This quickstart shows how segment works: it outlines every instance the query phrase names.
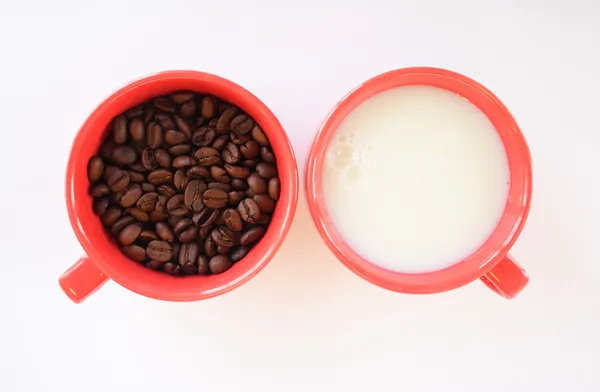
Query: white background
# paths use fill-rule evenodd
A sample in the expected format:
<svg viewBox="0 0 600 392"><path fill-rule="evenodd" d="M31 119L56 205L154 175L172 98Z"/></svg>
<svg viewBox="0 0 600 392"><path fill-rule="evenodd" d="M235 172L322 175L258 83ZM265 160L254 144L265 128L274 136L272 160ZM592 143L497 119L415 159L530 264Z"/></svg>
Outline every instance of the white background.
<svg viewBox="0 0 600 392"><path fill-rule="evenodd" d="M56 0L43 2L3 2L0 6L0 159L1 181L0 204L0 391L107 391L126 387L138 391L346 390L350 388L411 391L600 391L600 263L594 243L599 240L600 200L600 99L600 2L587 0L320 1L305 0L286 7L283 1L209 1L69 2ZM73 305L60 290L56 279L82 252L69 225L63 199L64 170L73 136L97 103L126 82L152 72L169 69L195 69L216 73L244 85L270 106L288 132L301 168L318 125L330 109L350 88L380 72L416 64L444 67L469 75L493 90L514 113L531 147L534 165L534 200L528 223L512 253L530 273L531 284L517 299L507 302L477 282L449 293L432 296L407 296L381 290L352 275L329 253L315 231L302 194L294 225L280 252L263 272L243 287L222 297L198 303L172 304L145 299L111 282L80 306Z"/></svg>

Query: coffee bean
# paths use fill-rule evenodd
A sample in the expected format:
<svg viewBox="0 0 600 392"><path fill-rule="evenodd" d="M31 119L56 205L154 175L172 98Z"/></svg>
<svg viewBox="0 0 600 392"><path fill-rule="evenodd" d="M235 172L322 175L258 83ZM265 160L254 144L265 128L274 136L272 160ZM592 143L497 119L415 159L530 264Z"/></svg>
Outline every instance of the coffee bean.
<svg viewBox="0 0 600 392"><path fill-rule="evenodd" d="M172 243L172 249L171 260L175 262L177 262L179 256L181 244L177 242L176 241L173 245Z"/></svg>
<svg viewBox="0 0 600 392"><path fill-rule="evenodd" d="M207 179L210 178L210 173L208 169L202 166L197 165L189 168L186 173L188 177L197 178L203 178Z"/></svg>
<svg viewBox="0 0 600 392"><path fill-rule="evenodd" d="M141 210L141 211L148 212L154 210L158 201L158 198L159 194L155 192L150 192L145 194L138 199L136 203L137 208Z"/></svg>
<svg viewBox="0 0 600 392"><path fill-rule="evenodd" d="M232 143L228 143L225 148L225 149L222 150L221 154L223 161L229 164L236 164L241 158L241 154L240 150L236 145Z"/></svg>
<svg viewBox="0 0 600 392"><path fill-rule="evenodd" d="M184 218L175 225L174 230L175 234L177 235L180 242L184 243L192 241L195 239L198 233L198 228L193 224L192 220L188 218Z"/></svg>
<svg viewBox="0 0 600 392"><path fill-rule="evenodd" d="M258 173L254 172L247 179L248 184L250 189L251 189L254 194L263 194L267 192L267 184L266 182Z"/></svg>
<svg viewBox="0 0 600 392"><path fill-rule="evenodd" d="M170 168L172 160L170 155L166 150L162 149L156 149L154 153L155 160L157 164L163 168Z"/></svg>
<svg viewBox="0 0 600 392"><path fill-rule="evenodd" d="M279 178L276 177L269 180L268 189L268 193L271 198L272 199L276 201L279 200L280 192L280 183Z"/></svg>
<svg viewBox="0 0 600 392"><path fill-rule="evenodd" d="M147 123L151 122L154 117L154 108L150 105L145 105L143 119L144 117L144 124L149 124Z"/></svg>
<svg viewBox="0 0 600 392"><path fill-rule="evenodd" d="M230 125L232 120L237 113L238 109L233 106L229 106L223 111L218 120L216 127L216 131L221 134L223 134L230 130Z"/></svg>
<svg viewBox="0 0 600 392"><path fill-rule="evenodd" d="M238 211L232 208L225 210L222 214L225 224L230 230L235 231L241 231L243 227L243 223Z"/></svg>
<svg viewBox="0 0 600 392"><path fill-rule="evenodd" d="M145 129L143 120L140 118L134 118L130 123L129 127L129 131L131 138L134 142L141 142L145 139L144 138Z"/></svg>
<svg viewBox="0 0 600 392"><path fill-rule="evenodd" d="M137 184L130 184L127 188L120 193L117 202L123 207L129 207L135 204L140 197L141 197L142 193L141 187Z"/></svg>
<svg viewBox="0 0 600 392"><path fill-rule="evenodd" d="M104 169L104 163L101 157L97 156L93 156L90 160L88 164L88 178L91 183L94 183L100 181L103 175Z"/></svg>
<svg viewBox="0 0 600 392"><path fill-rule="evenodd" d="M174 103L179 105L184 103L194 98L194 93L189 91L181 91L173 93L169 96Z"/></svg>
<svg viewBox="0 0 600 392"><path fill-rule="evenodd" d="M231 177L241 179L247 178L250 174L250 170L248 168L241 166L234 166L229 164L225 164L224 166L226 171Z"/></svg>
<svg viewBox="0 0 600 392"><path fill-rule="evenodd" d="M137 153L134 148L126 145L118 145L113 151L112 156L112 160L119 165L123 166L132 164L136 161L137 157Z"/></svg>
<svg viewBox="0 0 600 392"><path fill-rule="evenodd" d="M256 170L259 175L264 178L269 179L270 179L277 176L277 170L275 166L273 164L264 162L260 162L256 167Z"/></svg>
<svg viewBox="0 0 600 392"><path fill-rule="evenodd" d="M207 274L210 272L209 265L209 258L205 255L199 255L197 259L197 273L202 275Z"/></svg>
<svg viewBox="0 0 600 392"><path fill-rule="evenodd" d="M141 162L137 162L135 163L127 166L132 170L129 170L130 172L133 171L137 172L141 174L147 171L143 166Z"/></svg>
<svg viewBox="0 0 600 392"><path fill-rule="evenodd" d="M181 105L179 112L180 115L187 118L194 116L196 112L196 103L193 99Z"/></svg>
<svg viewBox="0 0 600 392"><path fill-rule="evenodd" d="M232 188L230 184L216 182L214 181L213 181L208 184L208 189L218 189L223 191L227 193L230 192Z"/></svg>
<svg viewBox="0 0 600 392"><path fill-rule="evenodd" d="M186 139L186 135L182 132L174 130L169 130L165 132L164 137L165 142L169 145L173 146L181 144L185 142L187 138Z"/></svg>
<svg viewBox="0 0 600 392"><path fill-rule="evenodd" d="M245 257L249 252L249 247L245 246L238 246L240 247L235 247L231 250L230 257L231 259L234 263L239 261Z"/></svg>
<svg viewBox="0 0 600 392"><path fill-rule="evenodd" d="M135 223L136 219L132 216L123 216L120 218L111 226L110 230L112 235L115 236L119 234L121 230L125 228L127 226L133 223Z"/></svg>
<svg viewBox="0 0 600 392"><path fill-rule="evenodd" d="M113 151L117 144L111 139L107 138L104 143L100 148L100 155L103 159L107 159L107 160L111 159Z"/></svg>
<svg viewBox="0 0 600 392"><path fill-rule="evenodd" d="M90 191L89 192L91 196L97 198L102 196L107 195L111 192L110 191L109 187L105 184L100 183L102 184L97 184L90 187Z"/></svg>
<svg viewBox="0 0 600 392"><path fill-rule="evenodd" d="M153 122L150 122L146 127L146 144L149 148L154 149L159 148L163 141L163 130L161 125Z"/></svg>
<svg viewBox="0 0 600 392"><path fill-rule="evenodd" d="M228 195L227 204L231 205L236 206L243 200L245 196L244 192L238 191L232 191L234 192L229 192Z"/></svg>
<svg viewBox="0 0 600 392"><path fill-rule="evenodd" d="M230 183L231 179L227 174L226 170L220 167L216 166L212 166L211 165L210 170L211 177L215 180L219 182L226 183Z"/></svg>
<svg viewBox="0 0 600 392"><path fill-rule="evenodd" d="M236 190L244 190L248 189L248 184L245 180L234 178L233 180L232 178L231 184L232 188Z"/></svg>
<svg viewBox="0 0 600 392"><path fill-rule="evenodd" d="M175 240L175 235L172 229L167 223L163 222L157 222L155 227L156 233L158 237L165 241L172 244Z"/></svg>
<svg viewBox="0 0 600 392"><path fill-rule="evenodd" d="M177 193L176 189L173 186L169 185L162 185L157 188L157 192L159 195L163 195L169 198L173 196Z"/></svg>
<svg viewBox="0 0 600 392"><path fill-rule="evenodd" d="M261 226L254 226L251 228L243 233L240 239L240 244L243 245L249 245L257 241L264 235L265 231L263 227Z"/></svg>
<svg viewBox="0 0 600 392"><path fill-rule="evenodd" d="M153 100L154 107L158 110L161 111L168 113L174 113L176 110L176 106L173 101L166 97L158 97Z"/></svg>
<svg viewBox="0 0 600 392"><path fill-rule="evenodd" d="M171 245L164 241L154 240L149 243L146 249L147 256L154 260L163 262L167 262L171 259L172 249Z"/></svg>
<svg viewBox="0 0 600 392"><path fill-rule="evenodd" d="M190 156L177 156L173 161L172 165L176 168L180 168L197 165L195 164L197 163L196 159Z"/></svg>
<svg viewBox="0 0 600 392"><path fill-rule="evenodd" d="M197 212L192 215L192 220L197 226L201 227L205 227L210 226L219 214L219 210L214 210L205 207L200 211Z"/></svg>
<svg viewBox="0 0 600 392"><path fill-rule="evenodd" d="M172 262L165 262L167 263L163 264L163 270L169 274L172 275L176 275L180 273L181 272L181 268L179 265Z"/></svg>
<svg viewBox="0 0 600 392"><path fill-rule="evenodd" d="M275 156L272 151L269 147L264 146L260 148L260 155L262 159L266 162L273 163L276 161Z"/></svg>
<svg viewBox="0 0 600 392"><path fill-rule="evenodd" d="M119 219L122 214L122 209L118 206L113 206L115 205L108 207L101 215L101 220L104 225L108 227L113 225L116 221L118 219Z"/></svg>
<svg viewBox="0 0 600 392"><path fill-rule="evenodd" d="M254 140L248 140L247 142L240 146L240 151L244 158L247 159L252 159L256 158L259 154L259 144Z"/></svg>
<svg viewBox="0 0 600 392"><path fill-rule="evenodd" d="M251 134L254 140L256 140L259 144L263 146L267 146L269 145L269 141L263 130L257 125L256 124L252 130Z"/></svg>
<svg viewBox="0 0 600 392"><path fill-rule="evenodd" d="M216 116L217 112L217 102L215 98L211 96L207 95L202 98L200 109L200 113L202 117L206 119L210 119Z"/></svg>
<svg viewBox="0 0 600 392"><path fill-rule="evenodd" d="M128 170L127 173L129 174L130 182L137 183L141 183L145 181L146 179L144 174L133 170Z"/></svg>
<svg viewBox="0 0 600 392"><path fill-rule="evenodd" d="M144 114L144 105L140 105L126 111L124 116L128 119L132 119L142 117Z"/></svg>
<svg viewBox="0 0 600 392"><path fill-rule="evenodd" d="M215 255L210 259L209 263L209 267L210 271L214 274L219 274L224 272L231 268L233 264L230 258L226 255Z"/></svg>
<svg viewBox="0 0 600 392"><path fill-rule="evenodd" d="M215 189L209 189L204 192L203 197L203 201L204 205L208 207L213 209L217 209L225 207L227 203L227 193L221 190Z"/></svg>
<svg viewBox="0 0 600 392"><path fill-rule="evenodd" d="M186 243L181 246L179 254L178 261L184 273L189 275L197 273L197 265L199 253L199 248L197 243L193 242L189 243Z"/></svg>
<svg viewBox="0 0 600 392"><path fill-rule="evenodd" d="M229 247L221 245L217 245L217 253L220 254L227 254L231 251L231 247Z"/></svg>
<svg viewBox="0 0 600 392"><path fill-rule="evenodd" d="M168 151L171 155L175 156L186 155L190 153L191 151L191 145L186 143L185 143L170 147Z"/></svg>
<svg viewBox="0 0 600 392"><path fill-rule="evenodd" d="M244 114L239 115L232 119L230 126L232 132L238 135L244 135L252 131L254 125L254 121L248 116Z"/></svg>
<svg viewBox="0 0 600 392"><path fill-rule="evenodd" d="M187 218L185 217L187 216L176 216L170 215L167 220L168 224L172 227L176 227L174 226L180 221Z"/></svg>
<svg viewBox="0 0 600 392"><path fill-rule="evenodd" d="M260 215L260 209L257 203L252 199L246 198L239 204L237 209L240 214L241 218L246 222L251 223L255 223Z"/></svg>
<svg viewBox="0 0 600 392"><path fill-rule="evenodd" d="M142 225L138 223L131 223L125 227L120 231L118 235L118 239L121 245L129 245L133 243L137 239L140 234L142 230Z"/></svg>
<svg viewBox="0 0 600 392"><path fill-rule="evenodd" d="M245 160L240 163L241 166L246 167L254 171L258 163L257 159L251 159L249 160Z"/></svg>
<svg viewBox="0 0 600 392"><path fill-rule="evenodd" d="M138 238L138 241L149 242L155 240L157 240L159 238L156 233L151 230L143 230Z"/></svg>
<svg viewBox="0 0 600 392"><path fill-rule="evenodd" d="M167 219L169 216L167 212L165 211L154 210L149 213L150 221L155 223Z"/></svg>
<svg viewBox="0 0 600 392"><path fill-rule="evenodd" d="M225 226L222 226L215 229L210 233L214 241L219 245L226 247L230 247L234 245L234 241L235 237L234 233Z"/></svg>
<svg viewBox="0 0 600 392"><path fill-rule="evenodd" d="M137 208L128 208L126 211L127 213L135 218L139 221L143 223L146 223L150 221L150 219L149 215L145 212Z"/></svg>
<svg viewBox="0 0 600 392"><path fill-rule="evenodd" d="M185 206L184 199L184 194L178 194L171 197L167 203L167 210L170 215L178 216L182 216L188 213L189 209Z"/></svg>
<svg viewBox="0 0 600 392"><path fill-rule="evenodd" d="M204 244L204 252L209 258L217 255L217 245L212 237L213 236L208 236L205 241Z"/></svg>
<svg viewBox="0 0 600 392"><path fill-rule="evenodd" d="M186 172L184 169L180 169L175 172L173 182L176 189L181 190L185 189L185 187L189 181L186 181L186 176L187 178Z"/></svg>
<svg viewBox="0 0 600 392"><path fill-rule="evenodd" d="M211 166L217 164L220 160L219 152L215 149L210 147L203 147L198 149L194 155L200 165L205 166Z"/></svg>
<svg viewBox="0 0 600 392"><path fill-rule="evenodd" d="M193 132L191 127L187 120L178 115L174 115L173 118L175 122L177 129L183 133L185 135L186 139L190 139L191 140Z"/></svg>
<svg viewBox="0 0 600 392"><path fill-rule="evenodd" d="M237 135L232 133L231 135L230 133L230 139L232 143L239 146L243 145L252 139L250 134L242 135Z"/></svg>
<svg viewBox="0 0 600 392"><path fill-rule="evenodd" d="M185 199L184 197L185 204L188 208L195 212L200 211L204 207L203 200L203 195L207 188L206 184L200 180L191 180L187 186L185 192Z"/></svg>
<svg viewBox="0 0 600 392"><path fill-rule="evenodd" d="M171 171L166 169L156 169L148 174L148 182L155 186L171 184L173 181L173 175Z"/></svg>
<svg viewBox="0 0 600 392"><path fill-rule="evenodd" d="M201 127L194 132L191 139L193 144L197 146L202 147L210 146L213 142L217 136L217 133L215 129L210 127L205 126Z"/></svg>
<svg viewBox="0 0 600 392"><path fill-rule="evenodd" d="M110 203L109 198L102 197L95 200L94 199L93 210L96 215L101 215L105 213L108 208Z"/></svg>
<svg viewBox="0 0 600 392"><path fill-rule="evenodd" d="M145 182L141 184L141 187L143 192L153 192L157 189L156 188L154 185Z"/></svg>
<svg viewBox="0 0 600 392"><path fill-rule="evenodd" d="M113 122L113 135L115 143L120 144L124 144L127 140L127 120L124 115L116 116Z"/></svg>
<svg viewBox="0 0 600 392"><path fill-rule="evenodd" d="M229 135L221 135L216 138L212 144L211 147L219 151L223 150L230 141L230 139Z"/></svg>
<svg viewBox="0 0 600 392"><path fill-rule="evenodd" d="M133 244L135 245L122 246L122 252L129 258L134 260L140 262L144 261L146 256L146 251L143 247Z"/></svg>
<svg viewBox="0 0 600 392"><path fill-rule="evenodd" d="M261 213L272 213L275 207L275 201L265 194L260 194L259 195L255 195L251 198L258 204Z"/></svg>
<svg viewBox="0 0 600 392"><path fill-rule="evenodd" d="M159 165L157 161L156 160L156 151L150 148L145 148L142 152L141 157L141 161L144 168L151 171L157 169Z"/></svg>
<svg viewBox="0 0 600 392"><path fill-rule="evenodd" d="M108 185L112 192L118 192L124 189L128 186L130 182L130 178L129 173L123 170L117 170L112 174L108 180Z"/></svg>

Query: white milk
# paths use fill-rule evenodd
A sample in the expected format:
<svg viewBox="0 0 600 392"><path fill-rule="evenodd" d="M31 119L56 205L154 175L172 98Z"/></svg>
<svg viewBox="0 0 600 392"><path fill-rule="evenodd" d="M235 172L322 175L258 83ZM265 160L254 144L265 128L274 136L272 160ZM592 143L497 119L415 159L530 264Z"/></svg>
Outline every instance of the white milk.
<svg viewBox="0 0 600 392"><path fill-rule="evenodd" d="M509 184L508 162L502 142L489 119L469 101L449 91L429 86L407 86L392 89L379 94L363 102L343 120L329 145L323 175L323 185L326 207L335 227L346 243L365 259L388 270L411 273L429 272L451 266L477 250L495 229L505 206Z"/></svg>

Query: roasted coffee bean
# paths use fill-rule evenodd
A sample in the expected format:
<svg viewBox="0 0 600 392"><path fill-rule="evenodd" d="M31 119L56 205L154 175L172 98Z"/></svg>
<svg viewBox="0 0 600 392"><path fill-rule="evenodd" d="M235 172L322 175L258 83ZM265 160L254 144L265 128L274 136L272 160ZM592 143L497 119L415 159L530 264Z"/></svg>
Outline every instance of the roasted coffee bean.
<svg viewBox="0 0 600 392"><path fill-rule="evenodd" d="M252 170L255 170L256 167L258 163L259 162L255 159L251 159L249 160L243 160L240 164L241 166L246 167Z"/></svg>
<svg viewBox="0 0 600 392"><path fill-rule="evenodd" d="M254 122L248 115L243 114L235 117L231 120L230 128L232 132L238 135L243 135L247 134L252 131L254 126Z"/></svg>
<svg viewBox="0 0 600 392"><path fill-rule="evenodd" d="M130 182L137 183L141 183L145 181L147 179L146 178L144 174L133 170L128 170L127 173L129 174Z"/></svg>
<svg viewBox="0 0 600 392"><path fill-rule="evenodd" d="M265 231L263 227L261 226L254 226L251 228L243 233L240 239L240 244L243 245L249 245L257 241L264 235Z"/></svg>
<svg viewBox="0 0 600 392"><path fill-rule="evenodd" d="M217 209L225 207L227 203L227 193L221 190L215 189L209 189L204 192L203 197L203 201L204 205L208 207L213 209Z"/></svg>
<svg viewBox="0 0 600 392"><path fill-rule="evenodd" d="M111 139L106 139L104 143L100 148L100 154L103 159L111 159L114 148L118 145Z"/></svg>
<svg viewBox="0 0 600 392"><path fill-rule="evenodd" d="M153 192L157 189L156 188L154 185L145 182L141 184L141 187L143 192Z"/></svg>
<svg viewBox="0 0 600 392"><path fill-rule="evenodd" d="M210 272L209 265L209 258L205 255L199 255L197 259L197 273L202 275L207 274Z"/></svg>
<svg viewBox="0 0 600 392"><path fill-rule="evenodd" d="M222 226L215 229L211 232L212 239L218 244L216 245L221 245L225 247L230 247L234 245L235 236L233 232L225 226Z"/></svg>
<svg viewBox="0 0 600 392"><path fill-rule="evenodd" d="M234 178L233 180L232 178L231 184L232 188L236 190L244 190L248 189L248 185L247 181L240 179Z"/></svg>
<svg viewBox="0 0 600 392"><path fill-rule="evenodd" d="M241 158L242 153L241 155L240 149L236 145L232 143L228 143L221 153L221 156L224 162L228 164L236 164Z"/></svg>
<svg viewBox="0 0 600 392"><path fill-rule="evenodd" d="M179 110L179 114L184 117L188 118L193 116L196 112L196 103L194 100L190 100L181 105L181 107Z"/></svg>
<svg viewBox="0 0 600 392"><path fill-rule="evenodd" d="M192 135L192 129L189 123L185 119L178 115L174 115L173 118L175 122L176 126L178 130L185 134L186 139L190 139L191 141Z"/></svg>
<svg viewBox="0 0 600 392"><path fill-rule="evenodd" d="M154 153L155 160L157 164L163 168L170 168L172 160L170 155L166 150L162 149L156 149Z"/></svg>
<svg viewBox="0 0 600 392"><path fill-rule="evenodd" d="M275 201L265 194L261 194L257 195L255 195L251 198L258 204L261 213L272 213L275 207Z"/></svg>
<svg viewBox="0 0 600 392"><path fill-rule="evenodd" d="M167 263L163 264L163 270L169 274L172 275L176 275L180 273L181 271L181 267L177 264L173 262L165 262Z"/></svg>
<svg viewBox="0 0 600 392"><path fill-rule="evenodd" d="M151 230L143 230L138 238L138 241L149 242L155 240L157 240L159 238L155 232Z"/></svg>
<svg viewBox="0 0 600 392"><path fill-rule="evenodd" d="M252 197L256 195L256 194L252 189L248 189L247 191L246 189L245 195L249 198L254 198Z"/></svg>
<svg viewBox="0 0 600 392"><path fill-rule="evenodd" d="M229 247L217 244L217 253L220 254L228 254L230 252L231 248L232 247Z"/></svg>
<svg viewBox="0 0 600 392"><path fill-rule="evenodd" d="M157 161L156 160L156 155L155 150L154 150L150 148L145 148L142 152L141 157L141 161L144 168L151 171L157 169L159 165Z"/></svg>
<svg viewBox="0 0 600 392"><path fill-rule="evenodd" d="M127 119L132 119L142 117L144 114L144 105L140 105L125 111L125 115Z"/></svg>
<svg viewBox="0 0 600 392"><path fill-rule="evenodd" d="M200 240L204 240L209 236L211 231L212 231L212 225L204 225L206 226L202 226L199 228L198 237Z"/></svg>
<svg viewBox="0 0 600 392"><path fill-rule="evenodd" d="M155 186L171 184L173 181L173 175L171 171L166 169L156 169L148 174L148 182Z"/></svg>
<svg viewBox="0 0 600 392"><path fill-rule="evenodd" d="M172 249L171 260L175 262L177 262L179 256L180 250L180 243L176 242L173 244L172 245Z"/></svg>
<svg viewBox="0 0 600 392"><path fill-rule="evenodd" d="M105 184L95 184L97 185L92 185L89 192L91 196L97 198L102 196L107 195L111 192L110 191L109 187Z"/></svg>
<svg viewBox="0 0 600 392"><path fill-rule="evenodd" d="M169 185L161 185L156 190L159 195L163 195L169 198L173 196L177 193L176 189L173 186Z"/></svg>
<svg viewBox="0 0 600 392"><path fill-rule="evenodd" d="M197 243L193 242L181 245L178 257L178 262L182 269L183 273L190 275L197 273L197 265L199 253L199 248Z"/></svg>
<svg viewBox="0 0 600 392"><path fill-rule="evenodd" d="M256 170L259 175L264 178L269 179L273 178L277 176L277 170L276 168L273 164L264 162L260 162L256 167Z"/></svg>
<svg viewBox="0 0 600 392"><path fill-rule="evenodd" d="M133 243L139 236L142 230L142 225L138 223L132 223L123 228L119 233L118 236L119 243L122 245L129 245Z"/></svg>
<svg viewBox="0 0 600 392"><path fill-rule="evenodd" d="M129 131L131 138L134 142L142 142L144 139L145 129L143 120L140 118L134 118L130 123L129 127ZM140 116L143 115L143 111L140 115Z"/></svg>
<svg viewBox="0 0 600 392"><path fill-rule="evenodd" d="M113 151L112 156L112 160L119 165L125 166L126 165L130 165L134 163L137 158L137 154L136 150L132 147L125 145L118 145Z"/></svg>
<svg viewBox="0 0 600 392"><path fill-rule="evenodd" d="M251 136L250 134L242 135L237 135L232 133L231 135L230 133L230 139L233 144L240 146L244 145L246 143L251 140Z"/></svg>
<svg viewBox="0 0 600 392"><path fill-rule="evenodd" d="M256 158L259 154L259 144L254 140L250 140L245 143L239 147L241 153L245 159L252 159Z"/></svg>
<svg viewBox="0 0 600 392"><path fill-rule="evenodd" d="M238 246L240 247L235 247L231 250L230 255L232 262L237 262L244 258L249 252L249 247L245 246Z"/></svg>
<svg viewBox="0 0 600 392"><path fill-rule="evenodd" d="M207 119L211 119L217 115L217 102L215 98L211 96L207 95L202 98L200 109L200 113L203 118Z"/></svg>
<svg viewBox="0 0 600 392"><path fill-rule="evenodd" d="M168 130L175 129L176 127L174 122L172 118L169 114L163 113L157 113L155 116L156 120L162 128L164 130Z"/></svg>
<svg viewBox="0 0 600 392"><path fill-rule="evenodd" d="M197 146L202 147L210 146L213 142L217 136L216 130L214 128L203 126L196 130L193 134L191 139L193 144Z"/></svg>
<svg viewBox="0 0 600 392"><path fill-rule="evenodd" d="M191 151L191 145L186 143L184 143L172 147L168 150L171 155L175 156L186 155L190 153Z"/></svg>
<svg viewBox="0 0 600 392"><path fill-rule="evenodd" d="M165 241L172 244L175 240L175 235L172 229L167 223L163 222L157 222L155 227L156 233L158 237Z"/></svg>
<svg viewBox="0 0 600 392"><path fill-rule="evenodd" d="M211 177L215 180L219 182L225 183L229 183L231 180L226 171L226 170L218 166L212 166L211 165L210 170Z"/></svg>
<svg viewBox="0 0 600 392"><path fill-rule="evenodd" d="M173 93L169 96L174 103L179 105L193 99L195 95L194 94L193 92L185 91L181 91Z"/></svg>
<svg viewBox="0 0 600 392"><path fill-rule="evenodd" d="M184 169L180 169L175 172L173 182L176 189L181 190L185 189L185 187L189 181L186 182L187 174L186 176L186 172Z"/></svg>
<svg viewBox="0 0 600 392"><path fill-rule="evenodd" d="M213 145L210 146L218 151L222 151L230 141L230 139L229 135L221 135L216 138L212 144Z"/></svg>
<svg viewBox="0 0 600 392"><path fill-rule="evenodd" d="M267 146L269 145L269 141L263 130L257 125L256 124L252 130L251 134L254 140L256 140L259 144L263 146Z"/></svg>
<svg viewBox="0 0 600 392"><path fill-rule="evenodd" d="M123 216L117 220L111 227L110 230L112 235L115 236L119 234L122 229L129 225L133 223L135 223L136 219L132 216Z"/></svg>
<svg viewBox="0 0 600 392"><path fill-rule="evenodd" d="M174 113L176 110L176 106L173 101L166 97L158 97L153 100L154 107L158 110L161 111L168 113Z"/></svg>
<svg viewBox="0 0 600 392"><path fill-rule="evenodd" d="M240 214L241 218L246 222L251 223L256 223L256 222L260 215L260 209L257 203L252 199L246 198L239 204L237 209Z"/></svg>
<svg viewBox="0 0 600 392"><path fill-rule="evenodd" d="M104 225L108 227L113 225L120 217L122 214L122 209L118 206L113 206L115 205L108 207L101 215L101 220Z"/></svg>
<svg viewBox="0 0 600 392"><path fill-rule="evenodd" d="M212 237L212 236L209 235L206 239L204 243L204 252L209 258L217 255L217 245Z"/></svg>
<svg viewBox="0 0 600 392"><path fill-rule="evenodd" d="M216 255L211 258L209 262L209 268L213 274L219 274L224 272L231 268L233 264L230 258L226 255Z"/></svg>
<svg viewBox="0 0 600 392"><path fill-rule="evenodd" d="M217 181L213 181L208 184L208 189L218 189L223 191L227 193L231 191L232 189L231 185L230 184L215 182Z"/></svg>
<svg viewBox="0 0 600 392"><path fill-rule="evenodd" d="M280 183L279 178L275 177L275 178L270 179L268 185L268 193L271 198L272 199L276 201L279 199L280 193Z"/></svg>
<svg viewBox="0 0 600 392"><path fill-rule="evenodd" d="M238 191L232 191L234 192L229 192L228 195L227 204L231 205L236 206L243 200L245 196L244 192Z"/></svg>
<svg viewBox="0 0 600 392"><path fill-rule="evenodd" d="M193 180L188 183L185 192L185 199L184 197L185 204L188 208L195 212L200 211L204 206L203 199L203 195L207 188L206 184L200 180Z"/></svg>
<svg viewBox="0 0 600 392"><path fill-rule="evenodd" d="M135 245L122 246L122 252L128 257L133 260L140 262L144 261L146 256L146 251L143 247L133 244Z"/></svg>
<svg viewBox="0 0 600 392"><path fill-rule="evenodd" d="M250 189L251 189L254 194L263 194L267 192L267 184L266 182L258 173L254 172L247 179L248 184Z"/></svg>
<svg viewBox="0 0 600 392"><path fill-rule="evenodd" d="M146 127L146 144L149 148L154 149L159 148L163 141L163 130L161 125L154 122L150 122Z"/></svg>
<svg viewBox="0 0 600 392"><path fill-rule="evenodd" d="M127 213L135 218L139 221L143 223L146 223L150 221L150 219L149 215L145 212L137 208L128 208L126 211Z"/></svg>
<svg viewBox="0 0 600 392"><path fill-rule="evenodd" d="M124 189L128 186L130 182L130 178L129 173L123 170L116 170L110 177L107 182L110 189L114 192L118 192Z"/></svg>
<svg viewBox="0 0 600 392"><path fill-rule="evenodd" d="M189 211L184 202L184 194L177 194L169 199L167 203L167 210L170 215L178 216L182 216L188 213Z"/></svg>
<svg viewBox="0 0 600 392"><path fill-rule="evenodd" d="M155 192L150 192L145 194L138 199L136 203L137 208L141 210L141 211L148 212L154 210L158 201L158 198L159 194Z"/></svg>
<svg viewBox="0 0 600 392"><path fill-rule="evenodd" d="M234 166L229 164L225 164L224 167L227 173L230 176L234 178L241 179L247 178L250 174L250 170L248 168L241 166Z"/></svg>
<svg viewBox="0 0 600 392"><path fill-rule="evenodd" d="M173 146L181 144L185 142L187 138L186 139L186 135L182 132L174 130L169 130L165 132L164 137L164 141L169 145Z"/></svg>
<svg viewBox="0 0 600 392"><path fill-rule="evenodd" d="M117 198L117 202L123 207L130 207L135 204L142 194L141 188L139 184L130 184L127 188L119 193L119 197Z"/></svg>
<svg viewBox="0 0 600 392"><path fill-rule="evenodd" d="M206 179L210 178L210 173L208 169L202 166L196 165L197 166L190 167L187 171L186 173L188 177L197 178L202 178Z"/></svg>
<svg viewBox="0 0 600 392"><path fill-rule="evenodd" d="M172 163L173 167L178 168L182 168L196 165L197 163L196 159L190 156L179 156L174 159Z"/></svg>
<svg viewBox="0 0 600 392"><path fill-rule="evenodd" d="M172 227L176 227L174 226L180 221L187 218L185 217L187 216L176 216L170 215L167 220L168 224Z"/></svg>
<svg viewBox="0 0 600 392"><path fill-rule="evenodd" d="M124 144L127 140L127 120L124 115L116 116L113 122L113 135L115 143L120 144Z"/></svg>
<svg viewBox="0 0 600 392"><path fill-rule="evenodd" d="M193 241L196 237L198 233L198 228L193 224L192 219L186 218L180 221L175 225L174 230L180 242L185 243Z"/></svg>
<svg viewBox="0 0 600 392"><path fill-rule="evenodd" d="M155 223L167 219L170 215L165 211L154 210L149 213L150 221Z"/></svg>
<svg viewBox="0 0 600 392"><path fill-rule="evenodd" d="M96 215L101 215L105 213L108 208L110 203L109 198L104 197L94 200L93 209L93 210Z"/></svg>
<svg viewBox="0 0 600 392"><path fill-rule="evenodd" d="M163 262L155 260L150 260L150 261L146 263L146 267L156 270L162 267L163 263Z"/></svg>
<svg viewBox="0 0 600 392"><path fill-rule="evenodd" d="M103 175L104 169L104 163L101 157L97 156L93 156L90 160L88 164L88 178L91 183L94 183L100 181Z"/></svg>
<svg viewBox="0 0 600 392"><path fill-rule="evenodd" d="M164 241L154 240L149 243L146 249L147 256L154 260L164 262L168 262L171 258L172 252L172 248L170 244Z"/></svg>
<svg viewBox="0 0 600 392"><path fill-rule="evenodd" d="M197 160L200 165L205 166L211 166L217 164L220 160L219 152L215 149L210 147L202 147L195 152L194 156Z"/></svg>
<svg viewBox="0 0 600 392"><path fill-rule="evenodd" d="M276 161L275 156L270 148L271 147L268 147L264 146L260 148L260 155L262 159L266 162L273 163Z"/></svg>
<svg viewBox="0 0 600 392"><path fill-rule="evenodd" d="M216 131L221 134L224 134L230 130L230 125L232 120L239 110L233 106L228 106L225 110L220 116L217 123L216 127Z"/></svg>
<svg viewBox="0 0 600 392"><path fill-rule="evenodd" d="M232 231L241 231L243 227L243 223L238 211L232 208L225 210L222 214L224 220L224 224Z"/></svg>

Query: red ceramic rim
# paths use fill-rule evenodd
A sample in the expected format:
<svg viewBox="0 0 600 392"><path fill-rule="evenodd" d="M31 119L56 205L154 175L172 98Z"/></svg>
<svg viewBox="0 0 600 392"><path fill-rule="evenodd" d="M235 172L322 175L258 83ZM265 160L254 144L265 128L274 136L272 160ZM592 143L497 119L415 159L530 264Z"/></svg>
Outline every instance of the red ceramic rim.
<svg viewBox="0 0 600 392"><path fill-rule="evenodd" d="M526 220L530 207L532 181L530 152L522 134L512 115L495 95L476 81L454 72L438 68L416 67L396 70L379 75L358 86L340 101L326 118L318 132L308 156L306 170L306 191L311 216L321 236L331 250L344 265L361 277L386 289L408 293L432 293L445 291L459 287L476 279L490 271L507 253L519 235ZM495 230L484 244L474 253L456 264L442 270L426 273L413 274L393 272L379 267L360 256L346 244L336 230L327 212L322 194L322 167L327 146L343 119L355 108L367 99L385 90L406 85L427 85L442 88L459 94L474 104L487 115L501 137L507 154L510 172L510 186L504 213Z"/></svg>

